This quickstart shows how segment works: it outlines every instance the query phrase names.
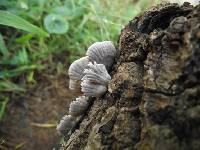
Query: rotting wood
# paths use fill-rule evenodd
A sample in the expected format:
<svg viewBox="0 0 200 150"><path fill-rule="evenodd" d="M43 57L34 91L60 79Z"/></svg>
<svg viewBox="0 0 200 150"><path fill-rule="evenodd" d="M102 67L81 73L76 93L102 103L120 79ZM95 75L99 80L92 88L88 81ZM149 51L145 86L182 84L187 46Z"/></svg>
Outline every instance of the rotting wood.
<svg viewBox="0 0 200 150"><path fill-rule="evenodd" d="M167 150L171 149L182 150L192 149L197 150L200 146L200 74L200 5L194 7L185 2L182 6L167 3L153 7L131 20L127 26L122 30L119 41L119 45L120 55L116 60L111 72L112 79L109 85L108 91L103 97L96 99L78 127L67 142L61 149L74 150L79 150L83 149L90 150L120 150L124 149L129 150L137 149L142 150Z"/></svg>

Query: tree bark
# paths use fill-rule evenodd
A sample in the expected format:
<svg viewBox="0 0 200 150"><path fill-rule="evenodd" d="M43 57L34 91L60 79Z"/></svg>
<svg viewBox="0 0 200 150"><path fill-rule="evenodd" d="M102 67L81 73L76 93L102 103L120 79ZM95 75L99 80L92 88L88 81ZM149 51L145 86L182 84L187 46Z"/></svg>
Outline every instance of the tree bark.
<svg viewBox="0 0 200 150"><path fill-rule="evenodd" d="M156 6L131 20L128 24L121 32L119 40L119 55L116 60L111 71L112 79L108 87L108 91L103 97L93 100L91 106L83 117L83 119L61 149L74 150L86 149L87 150L120 150L124 149L129 150L137 149L142 150L177 150L200 149L200 83L200 5L194 7L185 2L182 6L167 3Z"/></svg>

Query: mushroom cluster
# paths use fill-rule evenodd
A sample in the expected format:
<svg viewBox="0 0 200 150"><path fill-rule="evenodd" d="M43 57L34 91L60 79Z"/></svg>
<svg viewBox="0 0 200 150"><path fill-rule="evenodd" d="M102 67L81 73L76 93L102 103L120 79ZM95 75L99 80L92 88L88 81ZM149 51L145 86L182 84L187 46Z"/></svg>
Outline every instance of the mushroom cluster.
<svg viewBox="0 0 200 150"><path fill-rule="evenodd" d="M69 133L69 132L76 124L76 123L82 114L83 115L88 108L89 104L88 99L89 96L95 97L99 97L103 95L107 90L107 88L108 84L111 79L111 77L108 73L108 72L111 68L117 53L117 52L114 45L111 41L105 41L101 42L97 42L91 45L88 49L86 53L86 56L79 59L73 62L70 66L68 72L70 80L69 83L69 89L77 93L81 93L83 96L78 97L77 99L70 104L69 113L69 115L64 116L61 120L59 124L57 126L57 130L59 134L63 134Z"/></svg>

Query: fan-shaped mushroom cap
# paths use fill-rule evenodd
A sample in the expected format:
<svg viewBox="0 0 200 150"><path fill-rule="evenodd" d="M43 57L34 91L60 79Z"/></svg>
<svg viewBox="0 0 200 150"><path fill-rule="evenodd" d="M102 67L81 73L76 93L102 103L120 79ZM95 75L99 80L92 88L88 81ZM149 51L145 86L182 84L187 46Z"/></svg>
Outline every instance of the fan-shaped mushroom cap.
<svg viewBox="0 0 200 150"><path fill-rule="evenodd" d="M76 119L70 115L65 115L61 120L59 124L58 123L56 130L57 128L57 132L61 135L67 134L70 130L74 127Z"/></svg>
<svg viewBox="0 0 200 150"><path fill-rule="evenodd" d="M107 71L105 67L105 65L101 64L97 64L95 61L93 65L91 62L88 64L88 68L90 69L85 69L84 72L85 76L82 79L82 80L87 79L92 82L104 85L107 85L108 83L111 79L111 78Z"/></svg>
<svg viewBox="0 0 200 150"><path fill-rule="evenodd" d="M116 53L116 49L114 45L111 41L105 41L101 42L96 42L89 47L86 53L86 56L87 54L89 60L93 62L95 61L96 62L99 64L104 64L108 70L109 70L113 63L117 52Z"/></svg>
<svg viewBox="0 0 200 150"><path fill-rule="evenodd" d="M73 116L73 117L77 117L83 114L84 114L84 113L87 109L89 104L88 102L88 98L84 96L82 96L77 98L76 99L76 100L71 102L69 110L69 114Z"/></svg>
<svg viewBox="0 0 200 150"><path fill-rule="evenodd" d="M70 79L78 80L82 80L81 79L84 75L83 71L87 68L89 62L88 57L83 57L79 59L74 61L70 66L68 72Z"/></svg>
<svg viewBox="0 0 200 150"><path fill-rule="evenodd" d="M81 88L80 83L81 85L81 80L77 80L71 79L69 81L69 89L73 91L78 93L79 91L80 93Z"/></svg>
<svg viewBox="0 0 200 150"><path fill-rule="evenodd" d="M91 96L98 97L104 94L107 90L107 86L111 78L106 69L104 65L102 64L97 64L95 61L94 64L90 63L88 65L88 69L85 69L84 74L85 72L85 76L82 79L81 87L81 91L87 96Z"/></svg>
<svg viewBox="0 0 200 150"><path fill-rule="evenodd" d="M88 80L83 80L83 82L81 84L82 88L81 91L87 96L99 97L104 94L107 90L107 87L104 85L98 84L94 84Z"/></svg>
<svg viewBox="0 0 200 150"><path fill-rule="evenodd" d="M88 62L89 63L88 57L83 57L73 62L70 66L68 72L70 80L69 83L69 89L75 91L75 92L79 92L80 90L80 86L81 80L84 75L84 68L85 70L88 66Z"/></svg>

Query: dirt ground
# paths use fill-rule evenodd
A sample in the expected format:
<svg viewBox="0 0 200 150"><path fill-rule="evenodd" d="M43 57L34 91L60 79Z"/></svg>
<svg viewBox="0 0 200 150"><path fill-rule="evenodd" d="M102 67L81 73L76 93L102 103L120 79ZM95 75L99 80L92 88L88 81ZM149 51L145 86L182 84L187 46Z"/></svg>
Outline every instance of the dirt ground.
<svg viewBox="0 0 200 150"><path fill-rule="evenodd" d="M7 150L15 149L26 150L40 150L57 149L59 145L61 139L58 135L56 131L56 125L63 115L67 113L70 101L74 99L73 95L68 89L68 80L65 74L56 75L42 74L37 75L37 79L38 85L33 88L31 88L25 93L21 95L12 95L9 103L7 107L7 111L3 121L1 122L0 127L0 149Z"/></svg>

